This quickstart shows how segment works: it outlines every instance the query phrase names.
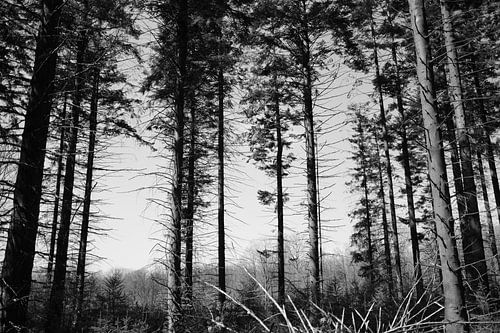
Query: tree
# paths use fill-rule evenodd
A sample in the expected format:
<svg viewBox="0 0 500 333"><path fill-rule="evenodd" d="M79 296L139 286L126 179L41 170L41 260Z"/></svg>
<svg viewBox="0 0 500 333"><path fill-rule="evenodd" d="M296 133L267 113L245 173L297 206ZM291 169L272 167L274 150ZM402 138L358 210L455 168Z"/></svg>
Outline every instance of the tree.
<svg viewBox="0 0 500 333"><path fill-rule="evenodd" d="M382 138L384 150L385 162L389 193L389 202L393 239L394 255L395 259L396 287L397 294L399 299L402 299L403 294L403 290L399 244L399 240L395 202L392 167L390 155L388 129L383 93L380 67L378 55L378 45L373 16L372 2L367 2L367 7L369 14L369 20L375 69L375 80L374 80L378 94L378 99L380 114L380 121L382 129ZM392 279L391 275L388 279Z"/></svg>
<svg viewBox="0 0 500 333"><path fill-rule="evenodd" d="M454 238L454 226L450 202L450 195L448 185L440 130L438 124L438 114L436 109L432 67L428 43L423 0L409 0L410 13L416 53L416 65L424 125L426 132L426 144L428 151L428 171L430 180L439 250L443 280L445 327L446 332L463 332L468 330L464 323L467 319L458 255Z"/></svg>
<svg viewBox="0 0 500 333"><path fill-rule="evenodd" d="M359 219L354 228L354 232L351 238L353 243L357 246L358 250L352 252L353 262L363 262L367 264L361 266L360 275L364 277L368 277L369 283L369 289L373 291L380 279L379 265L376 261L376 253L374 225L377 213L375 199L371 194L374 193L383 193L383 188L379 185L383 182L381 178L381 168L379 164L380 160L378 144L376 146L368 128L370 120L364 114L367 110L361 106L354 110L354 127L355 133L350 140L355 149L352 159L356 162L357 166L354 169L353 180L350 184L354 191L361 191L361 197L355 210L351 211L350 216L354 219ZM384 229L387 228L387 221L385 213L385 197L381 197L383 205L382 210L385 224ZM388 243L386 243L386 256L387 250ZM377 152L375 157L373 150Z"/></svg>
<svg viewBox="0 0 500 333"><path fill-rule="evenodd" d="M61 211L61 218L57 241L56 258L50 296L47 308L47 320L45 329L47 333L52 332L60 332L62 329L63 306L65 297L65 286L67 267L70 226L72 219L72 210L76 160L78 137L78 133L80 125L80 118L82 111L83 88L84 82L84 69L88 44L87 13L89 8L87 0L83 0L81 9L83 14L79 29L77 45L75 79L74 89L72 101L71 120L68 147L68 152L65 171L63 197Z"/></svg>
<svg viewBox="0 0 500 333"><path fill-rule="evenodd" d="M419 244L419 238L417 230L417 223L414 196L413 192L414 188L412 178L412 172L410 162L410 149L407 131L408 123L408 116L405 110L403 100L403 80L401 76L400 62L398 60L396 34L402 29L395 26L396 12L397 14L399 4L402 6L398 1L387 1L388 10L386 15L387 21L387 27L390 37L390 47L392 64L388 66L392 80L385 80L394 84L386 88L396 99L396 106L401 120L401 124L399 133L401 138L401 155L400 159L404 170L406 198L407 198L408 219L412 248L412 255L414 270L414 278L416 285L416 298L420 300L424 292L423 280Z"/></svg>
<svg viewBox="0 0 500 333"><path fill-rule="evenodd" d="M5 308L5 313L2 319L2 325L5 331L14 331L18 327L25 327L27 318L27 299L30 293L31 283L31 276L35 252L35 246L38 223L45 152L54 85L53 81L55 74L59 41L59 27L61 11L64 2L57 0L43 0L41 4L41 21L37 38L35 56L30 86L31 86L29 101L25 117L25 124L21 144L21 151L14 193L14 204L2 270L3 303Z"/></svg>
<svg viewBox="0 0 500 333"><path fill-rule="evenodd" d="M257 19L252 32L252 44L258 51L257 56L250 59L252 66L252 79L245 81L247 93L243 101L248 105L245 111L246 115L252 120L252 126L249 133L249 141L253 159L258 167L276 180L275 191L258 190L259 201L265 205L274 205L277 218L278 294L278 303L283 306L285 302L285 263L284 240L284 204L288 196L283 189L283 179L288 173L291 163L295 159L292 153L284 156L284 149L289 148L291 143L286 134L291 124L297 124L299 120L298 114L290 110L294 108L294 89L286 82L297 75L288 69L289 58L285 55L277 53L276 42L272 39L275 35L276 21L265 16ZM287 110L283 111L286 106Z"/></svg>
<svg viewBox="0 0 500 333"><path fill-rule="evenodd" d="M453 36L453 30L449 5L447 1L441 0L440 2L443 21L443 30L446 48L447 64L448 87L450 99L454 110L456 129L455 128L460 155L460 165L463 189L461 193L457 188L458 200L463 200L463 206L464 210L461 216L461 222L462 244L466 266L467 279L473 291L477 291L482 295L487 295L489 292L489 285L478 206L476 186L474 178L474 172L472 162L472 156L463 101L462 85L460 77L460 71L458 65L458 57Z"/></svg>

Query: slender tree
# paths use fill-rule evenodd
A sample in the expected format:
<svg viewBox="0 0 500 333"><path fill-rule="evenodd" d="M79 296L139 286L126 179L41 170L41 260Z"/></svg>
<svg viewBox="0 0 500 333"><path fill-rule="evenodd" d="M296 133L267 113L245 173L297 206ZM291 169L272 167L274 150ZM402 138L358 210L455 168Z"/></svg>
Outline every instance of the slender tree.
<svg viewBox="0 0 500 333"><path fill-rule="evenodd" d="M423 0L408 0L416 54L416 65L420 94L420 100L426 136L426 142L428 153L428 170L433 202L435 221L443 281L445 332L464 332L469 330L465 322L467 321L460 266L454 235L454 225L450 202L450 196L447 179L442 142L435 99L433 75L424 10Z"/></svg>
<svg viewBox="0 0 500 333"><path fill-rule="evenodd" d="M99 90L99 84L100 68L94 68L92 78L93 79L90 110L89 135L85 183L85 190L81 225L80 230L80 237L76 275L78 292L77 297L77 306L75 316L76 316L74 325L76 330L80 330L83 306L83 302L85 287L85 272L87 253L87 244L88 240L90 216L91 198L93 187L93 182L94 162L96 142L97 121Z"/></svg>
<svg viewBox="0 0 500 333"><path fill-rule="evenodd" d="M181 236L182 202L182 188L183 176L182 167L184 155L184 142L185 95L188 42L188 0L179 0L174 3L177 10L176 19L176 63L178 68L175 80L174 105L174 138L173 146L174 152L173 165L172 188L171 193L172 199L171 216L172 222L167 231L167 302L167 331L170 333L176 332L176 328L181 304L181 292L180 288L181 266Z"/></svg>
<svg viewBox="0 0 500 333"><path fill-rule="evenodd" d="M393 92L395 96L397 109L401 118L400 136L401 138L401 161L404 171L406 196L407 200L408 220L412 249L412 255L414 271L414 280L416 284L416 298L420 300L424 292L424 288L422 276L422 270L420 258L420 254L415 206L414 200L412 174L410 163L410 153L407 130L408 123L403 101L403 81L401 77L400 66L397 53L397 44L395 38L395 32L396 28L394 23L397 1L388 1L387 19L389 28L390 40L390 50L394 74L393 87Z"/></svg>
<svg viewBox="0 0 500 333"><path fill-rule="evenodd" d="M485 258L483 240L477 200L477 194L472 163L472 157L463 99L462 86L458 64L458 57L453 36L453 30L449 5L447 1L443 0L440 1L443 26L443 30L446 47L448 86L449 94L455 117L457 142L459 146L461 174L463 187L463 192L457 192L458 200L463 200L465 210L461 217L461 222L462 244L466 266L467 279L473 292L478 292L482 295L487 295L489 291L489 286L486 262Z"/></svg>
<svg viewBox="0 0 500 333"><path fill-rule="evenodd" d="M54 259L56 241L57 229L59 214L60 192L61 183L64 166L63 160L66 135L66 117L67 99L67 94L65 94L64 99L64 103L62 113L61 112L62 123L59 142L59 147L57 161L57 167L56 180L54 201L53 216L52 220L51 229L48 258L47 275L48 276L47 280L50 284L51 281Z"/></svg>
<svg viewBox="0 0 500 333"><path fill-rule="evenodd" d="M83 0L82 13L85 13L82 18L82 23L79 28L76 56L76 64L74 89L72 101L71 122L69 135L68 150L65 172L63 197L61 209L61 218L57 241L56 258L54 268L54 275L47 310L48 311L45 329L46 333L53 332L60 332L63 330L62 323L67 268L68 252L70 229L73 213L72 207L73 203L76 159L80 118L82 111L82 106L85 64L88 41L87 20L88 0Z"/></svg>
<svg viewBox="0 0 500 333"><path fill-rule="evenodd" d="M384 150L385 162L385 167L387 174L387 178L389 193L389 202L392 231L393 246L395 261L396 285L397 294L399 299L402 299L403 295L402 275L401 268L401 262L399 246L399 237L398 232L393 181L391 158L390 157L388 130L384 101L378 54L378 46L372 10L372 3L370 0L367 4L367 8L369 12L370 29L373 46L373 56L375 68L375 81L378 94L378 101L380 113L380 121L382 129L382 138ZM392 279L392 275L387 278Z"/></svg>

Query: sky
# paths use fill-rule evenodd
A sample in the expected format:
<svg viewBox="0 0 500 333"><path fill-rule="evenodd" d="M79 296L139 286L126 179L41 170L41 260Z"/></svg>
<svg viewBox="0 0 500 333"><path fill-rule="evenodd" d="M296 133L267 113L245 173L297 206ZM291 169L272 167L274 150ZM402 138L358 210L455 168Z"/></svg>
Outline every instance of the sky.
<svg viewBox="0 0 500 333"><path fill-rule="evenodd" d="M154 259L162 256L159 245L163 240L163 230L156 220L168 221L163 210L152 204L149 199L166 197L166 193L159 193L148 188L158 183L158 179L153 173L168 174L169 160L151 157L155 154L148 147L139 145L131 139L122 137L112 141L110 149L114 167L123 171L101 178L101 186L107 190L102 193L96 193L96 197L106 203L100 207L103 214L113 218L103 221L103 227L109 229L104 236L95 237L93 254L105 259L93 263L90 269L106 271L115 268L138 269L152 264ZM316 120L320 129L317 139L319 154L320 194L322 214L324 253L345 252L350 243L351 223L348 213L355 199L346 185L352 163L349 158L351 147L347 139L351 134L347 108L350 103L366 101L372 89L370 84L366 84L364 75L345 68L339 59L332 59L331 73L320 76L326 81L315 88L319 95L316 101ZM248 161L249 148L242 144L234 158L226 163L226 188L227 192L226 223L227 230L226 243L228 259L235 261L246 257L257 248L275 246L276 230L276 218L271 208L262 206L257 199L257 189L274 190L274 181ZM304 240L307 236L305 193L306 185L303 141L294 144L293 153L299 158L293 165L290 176L284 180L284 188L290 192L290 199L285 208L285 237L291 241ZM146 45L156 42L152 34L156 26L153 21L142 20L144 32L137 42L143 46L143 62L123 61L120 65L132 84L138 86L144 76L152 52ZM212 225L197 231L204 234L195 240L195 247L202 248L195 256L198 262L216 261L214 235L216 227ZM241 134L247 126L242 123L241 116L237 116L231 123ZM239 114L238 93L237 89L233 95L234 110L228 112ZM144 101L139 107L147 114L147 96L135 95ZM217 201L212 199L212 208L216 208ZM337 77L331 82L332 73ZM142 132L147 137L152 133ZM143 128L144 122L136 127ZM297 134L304 132L299 128Z"/></svg>
<svg viewBox="0 0 500 333"><path fill-rule="evenodd" d="M102 213L113 218L104 221L103 227L109 229L104 236L96 237L93 243L95 255L105 258L92 264L91 270L107 271L116 268L139 269L152 264L154 259L162 256L158 246L163 240L163 228L154 220L159 219L167 220L161 215L163 211L149 202L149 198L167 196L147 188L157 183L157 178L146 173L157 172L168 173L168 160L153 157L154 153L148 147L139 145L130 138L119 138L112 141L110 150L115 167L124 171L112 173L111 177L102 177L101 184L107 191L95 195L106 203L102 207ZM366 99L366 92L361 91L354 73L338 77L336 88L326 92L328 105L323 105L318 100L317 117L321 130L318 135L320 179L324 253L344 253L350 242L351 222L348 214L353 202L353 196L346 185L352 163L349 159L351 147L347 139L351 134L346 111L349 103ZM257 248L274 246L276 219L272 209L262 206L257 199L257 189L273 190L274 181L248 160L249 148L243 144L234 158L226 163L228 177L226 181L228 205L226 211L227 238L226 242L228 259L234 261L247 257ZM294 145L293 153L300 158L293 164L290 176L284 180L284 188L290 192L290 200L285 211L285 238L305 240L307 228L305 217L305 177L303 155L304 150L302 141ZM198 254L199 262L216 260L213 239L215 228L210 226L200 231L213 233L198 239L198 246L207 250ZM243 131L245 127L240 119L232 123L238 130ZM216 209L216 200L211 206Z"/></svg>

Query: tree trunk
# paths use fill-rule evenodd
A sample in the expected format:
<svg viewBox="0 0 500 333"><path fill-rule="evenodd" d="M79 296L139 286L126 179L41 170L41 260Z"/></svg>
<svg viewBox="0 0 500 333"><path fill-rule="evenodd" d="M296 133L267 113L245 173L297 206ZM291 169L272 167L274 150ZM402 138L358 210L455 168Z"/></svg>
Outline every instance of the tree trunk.
<svg viewBox="0 0 500 333"><path fill-rule="evenodd" d="M172 224L167 230L167 331L170 333L176 332L181 308L181 233L182 207L182 190L183 174L182 169L184 154L184 120L185 96L187 69L188 16L188 9L187 0L177 0L176 3L178 7L176 41L177 51L178 77L176 78L174 134L173 141L174 154L173 155L173 168L171 198L172 208Z"/></svg>
<svg viewBox="0 0 500 333"><path fill-rule="evenodd" d="M389 148L387 122L386 117L386 113L384 104L383 93L378 56L378 50L376 36L372 14L372 8L371 1L368 2L368 8L370 15L370 22L371 34L373 45L373 51L376 79L376 85L379 96L378 100L379 106L382 129L382 138L384 146L384 152L386 163L386 167L389 195L389 204L393 237L393 242L395 262L396 284L396 290L398 299L403 299L403 287L399 243L399 239L395 203L391 161ZM388 278L392 279L392 275Z"/></svg>
<svg viewBox="0 0 500 333"><path fill-rule="evenodd" d="M283 151L283 144L282 140L280 106L279 96L277 84L277 79L275 74L274 81L275 88L274 97L275 116L276 134L277 153L276 160L276 171L277 193L277 207L276 205L278 222L278 269L278 304L282 306L285 304L285 270L284 247L284 215L283 211L284 207L283 198L283 186L282 182L283 178L283 163L282 159Z"/></svg>
<svg viewBox="0 0 500 333"><path fill-rule="evenodd" d="M389 296L393 298L394 286L391 258L391 254L389 236L389 229L387 216L386 209L386 201L385 196L383 176L379 145L377 137L377 133L375 133L377 149L377 157L379 180L379 196L382 201L382 225L383 229L384 251L385 260L387 275L388 276L387 280Z"/></svg>
<svg viewBox="0 0 500 333"><path fill-rule="evenodd" d="M482 155L479 149L476 152L480 177L481 186L485 210L488 229L488 233L489 243L494 260L493 265L494 269L492 270L495 272L500 272L500 257L498 256L498 252L495 233L491 211L491 208L489 202L489 198L486 180L482 159Z"/></svg>
<svg viewBox="0 0 500 333"><path fill-rule="evenodd" d="M225 208L224 169L224 78L222 68L219 68L218 75L218 157L218 226L218 288L225 293L226 290L225 267ZM219 295L219 307L221 318L223 314L223 309L226 298L225 294L221 292Z"/></svg>
<svg viewBox="0 0 500 333"><path fill-rule="evenodd" d="M303 89L304 117L304 121L306 144L305 148L306 152L307 195L308 207L308 215L309 253L309 296L311 315L314 323L316 319L316 309L314 304L319 305L320 301L319 249L318 220L317 182L316 167L315 144L315 135L312 93L313 88L312 75L309 33L308 22L304 21L302 24L303 34L301 59L304 76ZM302 8L305 13L306 8Z"/></svg>
<svg viewBox="0 0 500 333"><path fill-rule="evenodd" d="M367 240L368 250L367 254L368 258L370 287L375 288L374 264L373 255L374 254L372 240L371 229L372 221L370 211L371 207L370 206L369 194L368 183L368 178L366 164L366 148L364 144L364 138L362 124L358 122L358 132L361 133L360 147L359 147L362 153L361 159L363 174L363 178L362 185L364 190L365 204L365 211Z"/></svg>
<svg viewBox="0 0 500 333"><path fill-rule="evenodd" d="M31 287L31 277L33 265L38 224L44 163L50 113L52 105L52 97L54 90L53 81L55 74L59 41L59 28L61 9L64 1L58 0L42 0L41 22L36 44L35 58L30 86L29 98L22 137L20 155L14 193L12 218L10 223L2 270L2 328L6 331L17 331L16 327L25 327L27 319L27 305Z"/></svg>
<svg viewBox="0 0 500 333"><path fill-rule="evenodd" d="M95 68L94 72L90 114L88 154L87 159L85 188L83 208L79 247L76 276L78 292L77 293L77 304L76 311L75 328L77 332L81 330L81 319L83 307L85 280L86 259L87 251L87 246L89 227L91 199L91 195L93 188L93 175L97 124L98 103L99 93L99 69Z"/></svg>
<svg viewBox="0 0 500 333"><path fill-rule="evenodd" d="M196 128L196 112L193 105L190 109L190 136L189 149L188 164L187 187L187 204L185 220L186 218L186 233L185 244L186 248L185 269L186 296L190 302L192 302L193 296L193 237L194 215L195 186L195 182L196 138L197 133Z"/></svg>
<svg viewBox="0 0 500 333"><path fill-rule="evenodd" d="M397 54L395 38L393 29L391 29L391 55L394 67L395 67L396 81L395 83L397 108L400 115L402 124L400 133L401 137L401 156L405 177L405 186L407 202L408 218L412 249L412 254L414 273L414 282L416 286L416 296L417 300L420 300L424 292L420 255L415 208L413 192L413 184L411 176L410 157L406 128L406 114L404 108L402 93L402 86L398 59L397 58ZM392 28L393 21L389 14L389 22Z"/></svg>
<svg viewBox="0 0 500 333"><path fill-rule="evenodd" d="M66 131L67 122L66 118L67 102L67 95L65 92L64 99L64 104L62 114L61 113L62 123L59 144L57 163L56 185L55 192L53 215L52 223L51 228L51 234L49 246L48 262L47 271L47 281L50 285L52 278L52 274L56 241L58 219L59 217L60 188L61 187L62 173L64 168L64 164L63 160Z"/></svg>
<svg viewBox="0 0 500 333"><path fill-rule="evenodd" d="M87 48L87 38L85 30L81 27L83 29L80 34L77 49L77 58L74 93L72 103L73 103L71 115L72 120L71 124L64 182L63 200L61 210L61 218L57 241L56 258L54 270L54 276L48 306L48 311L45 329L46 333L63 332L62 324L63 308L65 296L65 286L67 267L69 235L73 212L72 213L73 194L75 171L79 124L79 118L82 111L81 105L82 101L83 76L85 56Z"/></svg>
<svg viewBox="0 0 500 333"><path fill-rule="evenodd" d="M320 285L319 274L318 224L317 207L316 158L315 153L314 120L313 115L312 92L312 86L311 71L308 61L305 68L306 72L306 78L304 88L304 108L306 140L307 176L308 219L309 237L310 249L309 253L310 269L309 273L310 279L310 301L314 304L319 304L320 300L319 283Z"/></svg>
<svg viewBox="0 0 500 333"><path fill-rule="evenodd" d="M443 279L445 331L449 333L463 332L468 331L468 326L463 323L467 321L467 316L464 299L460 265L456 249L456 244L454 238L454 224L450 202L450 195L448 185L440 130L436 106L432 67L427 36L427 30L424 13L423 0L408 0L410 9L411 21L416 52L416 66L420 90L420 99L426 137L426 143L428 151L428 164L434 211L435 220Z"/></svg>
<svg viewBox="0 0 500 333"><path fill-rule="evenodd" d="M447 1L440 0L447 59L448 89L455 116L457 141L459 146L461 164L463 188L463 193L457 192L457 196L464 195L465 211L460 221L462 237L462 244L466 268L467 279L473 293L478 293L484 296L488 295L489 291L489 285L479 213L478 209L477 194L472 161L471 149L466 121L466 117L463 102L463 98L457 52L454 41L449 5Z"/></svg>
<svg viewBox="0 0 500 333"><path fill-rule="evenodd" d="M484 137L486 148L486 156L488 163L496 207L497 215L500 224L500 189L495 160L494 149L494 145L491 140L490 135L494 130L488 120L488 113L484 104L484 95L482 89L478 70L475 65L476 63L475 54L476 50L473 49L472 69L473 73L474 86L479 108L479 113L483 129L485 132Z"/></svg>

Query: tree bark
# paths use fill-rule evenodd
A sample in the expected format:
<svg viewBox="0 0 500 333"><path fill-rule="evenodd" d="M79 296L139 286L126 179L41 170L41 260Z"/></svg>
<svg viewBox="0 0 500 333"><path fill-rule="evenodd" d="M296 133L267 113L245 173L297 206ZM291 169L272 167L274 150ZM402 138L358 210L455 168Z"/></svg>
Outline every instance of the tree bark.
<svg viewBox="0 0 500 333"><path fill-rule="evenodd" d="M422 270L420 258L420 253L415 208L413 192L413 184L411 176L410 158L410 154L406 128L406 114L403 102L401 77L397 53L395 38L393 29L391 29L391 57L395 68L396 80L395 84L397 108L400 115L402 124L400 133L401 139L401 156L405 179L405 186L407 202L408 218L412 250L412 254L414 273L414 283L416 287L416 295L417 301L421 299L424 293L424 287L422 275ZM389 24L393 27L393 22L389 9Z"/></svg>
<svg viewBox="0 0 500 333"><path fill-rule="evenodd" d="M56 241L58 219L59 217L60 188L61 186L62 174L64 167L63 157L67 123L66 119L67 99L67 95L65 92L63 110L61 115L62 121L62 125L60 131L59 148L58 152L56 182L54 202L53 216L51 228L51 234L49 246L48 262L47 271L47 282L51 284Z"/></svg>
<svg viewBox="0 0 500 333"><path fill-rule="evenodd" d="M454 230L454 224L450 202L450 196L446 172L441 135L439 127L438 114L436 106L431 57L427 37L427 29L425 20L423 0L408 0L416 53L416 66L420 91L420 99L426 137L426 143L428 151L428 169L433 201L436 228L443 279L444 303L444 313L445 331L449 333L469 331L465 323L467 320L459 260L456 249Z"/></svg>
<svg viewBox="0 0 500 333"><path fill-rule="evenodd" d="M73 194L75 171L79 125L79 118L82 111L81 105L82 101L83 76L85 56L88 41L86 34L86 30L82 28L79 37L77 52L74 94L72 102L71 123L64 181L63 199L61 209L61 218L57 241L56 259L54 269L54 276L48 306L47 320L45 324L45 332L50 333L60 332L64 331L62 324L63 308L65 296L65 285L66 279L68 250L70 227L72 219L72 213ZM87 3L85 2L85 8L87 8Z"/></svg>
<svg viewBox="0 0 500 333"><path fill-rule="evenodd" d="M384 152L386 164L387 179L389 192L389 204L391 216L391 222L393 238L393 244L395 261L396 283L396 290L398 299L403 299L403 287L402 280L401 263L399 245L399 239L396 214L392 174L392 170L389 147L386 114L384 103L383 94L378 56L378 49L374 24L373 20L372 7L371 1L368 1L368 7L370 18L370 27L373 46L373 53L375 68L376 87L379 95L378 98L379 107L382 130L382 137L384 148ZM393 279L392 273L389 277L390 281ZM381 191L383 191L383 187L382 185ZM389 256L389 264L391 260ZM392 271L392 266L390 270Z"/></svg>
<svg viewBox="0 0 500 333"><path fill-rule="evenodd" d="M185 220L186 218L186 234L185 245L186 247L185 270L186 296L191 303L193 299L193 237L194 215L195 185L195 180L196 140L197 133L196 128L196 112L193 105L190 109L190 136L189 149L188 164L187 187L187 203Z"/></svg>
<svg viewBox="0 0 500 333"><path fill-rule="evenodd" d="M478 293L484 296L488 295L489 291L489 285L479 213L478 209L477 194L472 161L471 149L466 121L466 115L464 110L462 88L458 63L458 58L453 36L453 29L451 21L449 5L447 1L443 0L440 1L447 58L448 89L455 116L456 130L456 134L459 147L461 165L463 189L463 193L457 192L457 196L463 196L465 206L465 210L460 220L460 224L462 237L462 244L466 268L466 273L467 279L473 293Z"/></svg>
<svg viewBox="0 0 500 333"><path fill-rule="evenodd" d="M494 130L488 120L488 113L484 104L484 96L478 70L476 65L475 49L473 49L472 55L473 53L472 65L474 86L479 108L479 114L484 132L485 132L484 137L486 148L486 154L494 196L496 206L497 216L500 224L500 188L496 166L494 150L494 145L491 140L490 135Z"/></svg>
<svg viewBox="0 0 500 333"><path fill-rule="evenodd" d="M63 1L59 0L42 0L41 20L36 45L33 73L30 84L29 98L22 137L20 156L14 192L12 217L10 223L2 270L2 304L4 308L2 312L2 327L5 332L15 332L17 327L26 327L27 315L27 305L31 287L31 277L35 252L44 164L50 114L52 105L52 96L54 92L53 82L55 74L59 41L59 25Z"/></svg>
<svg viewBox="0 0 500 333"><path fill-rule="evenodd" d="M175 110L173 146L174 150L173 159L173 168L171 198L172 208L172 224L167 230L167 332L171 333L175 333L177 329L177 324L180 317L181 303L181 233L182 207L182 192L183 174L182 169L184 154L184 128L185 96L187 69L188 18L188 0L177 0L176 3L178 7L176 37L178 74L175 85Z"/></svg>
<svg viewBox="0 0 500 333"><path fill-rule="evenodd" d="M379 145L377 137L377 133L375 133L376 138L377 152L377 157L379 180L379 196L382 201L382 225L383 229L384 251L385 261L387 274L388 278L387 277L388 290L391 297L393 296L394 289L394 285L392 269L390 244L389 237L389 228L386 210L386 203L384 187L383 176Z"/></svg>
<svg viewBox="0 0 500 333"><path fill-rule="evenodd" d="M480 150L476 151L479 172L484 205L485 207L486 218L488 229L488 235L490 248L494 259L493 265L494 269L493 271L498 272L500 271L500 258L498 254L498 250L497 246L495 233L491 211L491 208L489 202L489 198L486 180L482 159L482 155Z"/></svg>
<svg viewBox="0 0 500 333"><path fill-rule="evenodd" d="M77 282L77 304L75 316L75 328L77 332L81 330L81 319L83 307L85 284L85 274L88 236L90 215L91 200L91 196L93 188L93 178L95 150L97 123L98 104L99 92L99 78L100 72L97 67L94 71L90 113L88 153L87 159L85 188L82 218L76 276Z"/></svg>
<svg viewBox="0 0 500 333"><path fill-rule="evenodd" d="M218 288L225 293L226 289L225 266L225 200L224 177L224 97L224 77L222 68L219 68L218 73L218 155ZM226 297L224 293L220 292L219 295L219 308L221 316L223 315L223 310Z"/></svg>
<svg viewBox="0 0 500 333"><path fill-rule="evenodd" d="M305 18L302 24L302 31L301 64L304 75L303 82L304 124L305 130L306 144L305 148L306 152L307 195L308 207L308 214L309 252L309 297L311 314L313 323L316 321L315 315L317 311L314 305L320 305L320 283L318 225L317 177L316 172L315 139L315 135L312 92L313 87L311 61L311 50L308 23ZM302 9L305 13L307 10L304 3Z"/></svg>
<svg viewBox="0 0 500 333"><path fill-rule="evenodd" d="M284 206L283 199L283 156L283 149L280 107L279 95L278 91L276 74L274 80L275 89L274 94L275 123L276 129L276 142L277 146L276 167L277 197L277 207L276 205L278 222L278 269L278 304L282 306L285 304L285 270L284 247L284 214L283 210Z"/></svg>

